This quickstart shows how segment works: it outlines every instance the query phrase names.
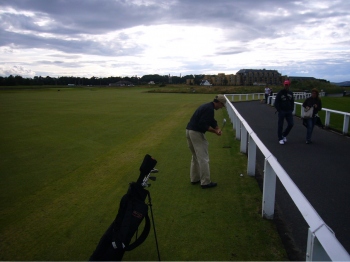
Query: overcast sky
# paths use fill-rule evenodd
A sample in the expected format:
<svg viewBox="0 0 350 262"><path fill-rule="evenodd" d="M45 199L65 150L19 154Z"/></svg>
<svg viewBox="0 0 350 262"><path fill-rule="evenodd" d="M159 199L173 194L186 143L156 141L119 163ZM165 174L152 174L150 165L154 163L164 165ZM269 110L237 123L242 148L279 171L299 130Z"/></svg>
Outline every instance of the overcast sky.
<svg viewBox="0 0 350 262"><path fill-rule="evenodd" d="M175 0L0 0L0 76L20 75L24 77L44 76L74 76L87 77L130 76L152 74L184 76L190 74L215 74L219 73L234 74L241 69L276 69L283 75L294 76L310 76L335 82L350 81L350 0Z"/></svg>

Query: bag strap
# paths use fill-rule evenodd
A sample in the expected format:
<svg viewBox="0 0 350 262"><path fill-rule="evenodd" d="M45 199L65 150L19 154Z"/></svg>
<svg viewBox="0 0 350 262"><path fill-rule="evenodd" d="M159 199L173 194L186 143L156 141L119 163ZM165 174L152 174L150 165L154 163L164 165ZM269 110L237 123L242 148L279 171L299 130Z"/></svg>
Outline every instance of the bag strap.
<svg viewBox="0 0 350 262"><path fill-rule="evenodd" d="M125 249L126 251L130 251L142 244L146 239L147 238L150 231L150 219L147 213L144 218L145 218L145 225L144 229L139 238L135 240L136 241L126 247Z"/></svg>

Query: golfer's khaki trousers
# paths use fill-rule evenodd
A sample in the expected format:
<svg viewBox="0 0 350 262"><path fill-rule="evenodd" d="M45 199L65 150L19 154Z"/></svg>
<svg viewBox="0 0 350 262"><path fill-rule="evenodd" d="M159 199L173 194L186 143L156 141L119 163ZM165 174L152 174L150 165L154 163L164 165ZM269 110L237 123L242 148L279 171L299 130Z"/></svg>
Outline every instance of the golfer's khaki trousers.
<svg viewBox="0 0 350 262"><path fill-rule="evenodd" d="M205 134L195 131L190 130L186 130L186 135L188 146L192 154L191 166L190 171L190 178L191 182L195 182L200 181L202 186L211 183L210 176L209 159L208 146L209 144L205 137Z"/></svg>

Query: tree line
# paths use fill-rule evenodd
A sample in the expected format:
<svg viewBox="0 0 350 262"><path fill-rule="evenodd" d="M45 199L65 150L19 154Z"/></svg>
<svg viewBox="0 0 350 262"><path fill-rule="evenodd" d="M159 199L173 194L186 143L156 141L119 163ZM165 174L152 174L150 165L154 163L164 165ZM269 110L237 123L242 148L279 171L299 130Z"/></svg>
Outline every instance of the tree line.
<svg viewBox="0 0 350 262"><path fill-rule="evenodd" d="M199 84L204 75L187 75L182 77L165 75L151 74L153 75L145 75L141 77L134 76L130 77L98 77L92 76L91 78L70 76L52 77L48 76L44 77L40 76L35 76L32 78L25 78L19 75L14 76L12 75L5 77L0 76L0 86L19 86L23 85L27 86L54 85L65 85L88 86L106 86L110 84L115 83L119 81L128 81L135 85L147 84L151 81L157 84L181 84L186 83L186 79L195 79L195 83Z"/></svg>

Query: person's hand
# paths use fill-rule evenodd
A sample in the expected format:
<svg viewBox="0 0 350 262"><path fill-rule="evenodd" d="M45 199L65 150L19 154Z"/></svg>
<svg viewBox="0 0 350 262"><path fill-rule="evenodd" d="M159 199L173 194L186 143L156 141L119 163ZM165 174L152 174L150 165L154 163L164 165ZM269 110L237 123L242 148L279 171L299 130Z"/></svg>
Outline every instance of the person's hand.
<svg viewBox="0 0 350 262"><path fill-rule="evenodd" d="M221 136L222 134L222 130L219 128L217 128L216 127L215 132L218 136Z"/></svg>

